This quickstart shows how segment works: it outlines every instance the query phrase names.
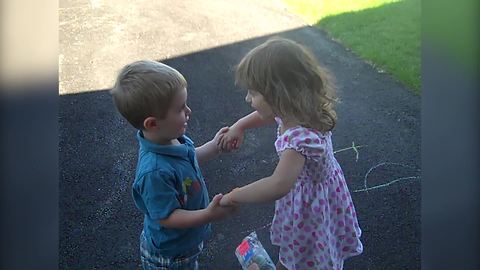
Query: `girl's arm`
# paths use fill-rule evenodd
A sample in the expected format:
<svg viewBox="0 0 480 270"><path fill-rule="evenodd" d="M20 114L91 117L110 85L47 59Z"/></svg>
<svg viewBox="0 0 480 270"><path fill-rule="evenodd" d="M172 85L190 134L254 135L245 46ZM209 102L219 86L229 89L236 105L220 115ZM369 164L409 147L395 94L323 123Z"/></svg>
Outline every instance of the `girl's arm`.
<svg viewBox="0 0 480 270"><path fill-rule="evenodd" d="M294 185L303 168L305 161L305 157L298 152L292 149L287 149L282 154L279 162L274 172L271 176L263 178L248 185L235 189L231 192L223 196L220 202L221 205L231 205L247 203L258 203L271 202L281 198L287 194Z"/></svg>
<svg viewBox="0 0 480 270"><path fill-rule="evenodd" d="M248 129L260 127L270 124L272 124L275 122L274 118L263 118L259 115L257 111L251 113L236 121L229 129L229 130L221 140L219 144L220 144L222 149L229 151L233 148L238 149L241 145L243 143L244 131Z"/></svg>
<svg viewBox="0 0 480 270"><path fill-rule="evenodd" d="M231 128L239 128L243 130L265 126L266 125L275 123L274 117L270 118L262 118L257 111L255 111L251 113L238 120L237 121Z"/></svg>

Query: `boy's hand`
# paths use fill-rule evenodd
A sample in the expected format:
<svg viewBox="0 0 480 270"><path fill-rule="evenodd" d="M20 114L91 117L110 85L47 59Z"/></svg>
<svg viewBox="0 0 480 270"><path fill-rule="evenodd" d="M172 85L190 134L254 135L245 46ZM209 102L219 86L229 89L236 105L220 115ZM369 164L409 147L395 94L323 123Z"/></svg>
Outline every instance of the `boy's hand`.
<svg viewBox="0 0 480 270"><path fill-rule="evenodd" d="M217 132L212 140L217 149L217 153L218 152L225 150L220 147L221 141L226 133L229 131L229 127L227 126L228 127L223 127Z"/></svg>
<svg viewBox="0 0 480 270"><path fill-rule="evenodd" d="M236 125L232 125L228 130L227 132L226 132L221 136L219 144L221 149L224 151L229 152L234 149L239 149L243 142L244 136L244 130Z"/></svg>
<svg viewBox="0 0 480 270"><path fill-rule="evenodd" d="M233 213L236 209L235 207L228 207L220 206L220 201L224 195L220 194L216 194L206 209L210 216L212 221L222 219Z"/></svg>

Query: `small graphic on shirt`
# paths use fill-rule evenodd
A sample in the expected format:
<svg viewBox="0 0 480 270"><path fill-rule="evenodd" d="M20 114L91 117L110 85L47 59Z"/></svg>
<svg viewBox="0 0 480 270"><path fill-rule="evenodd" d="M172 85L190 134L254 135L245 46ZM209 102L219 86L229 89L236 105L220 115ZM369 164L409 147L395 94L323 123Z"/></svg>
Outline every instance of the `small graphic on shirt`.
<svg viewBox="0 0 480 270"><path fill-rule="evenodd" d="M192 185L193 181L191 178L188 177L184 179L182 185L183 190L184 194L187 194L187 190L189 190L188 188Z"/></svg>
<svg viewBox="0 0 480 270"><path fill-rule="evenodd" d="M201 191L201 186L199 182L199 181L192 180L190 177L188 177L184 179L182 183L183 195L184 193L183 198L180 198L181 203L184 205L186 205L188 198L188 196L192 196Z"/></svg>

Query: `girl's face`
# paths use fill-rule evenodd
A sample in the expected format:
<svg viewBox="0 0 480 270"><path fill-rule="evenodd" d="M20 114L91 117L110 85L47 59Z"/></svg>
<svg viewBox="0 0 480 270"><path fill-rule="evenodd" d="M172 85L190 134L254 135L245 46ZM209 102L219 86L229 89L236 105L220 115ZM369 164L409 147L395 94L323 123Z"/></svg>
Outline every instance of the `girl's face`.
<svg viewBox="0 0 480 270"><path fill-rule="evenodd" d="M274 117L274 115L270 106L265 102L264 98L259 92L252 90L248 90L246 95L245 100L248 103L259 113L262 118L270 118Z"/></svg>

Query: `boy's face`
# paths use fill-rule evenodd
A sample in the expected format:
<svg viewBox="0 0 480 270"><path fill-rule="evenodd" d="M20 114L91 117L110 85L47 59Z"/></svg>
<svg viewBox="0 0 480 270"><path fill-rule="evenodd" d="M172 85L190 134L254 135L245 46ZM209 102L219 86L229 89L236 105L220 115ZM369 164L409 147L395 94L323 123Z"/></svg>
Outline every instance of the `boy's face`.
<svg viewBox="0 0 480 270"><path fill-rule="evenodd" d="M274 116L274 115L270 106L265 102L264 98L259 92L252 90L248 90L245 99L245 101L251 105L259 114L262 118L270 118Z"/></svg>
<svg viewBox="0 0 480 270"><path fill-rule="evenodd" d="M161 133L161 136L167 139L175 139L182 136L185 132L187 127L187 122L192 111L187 105L187 90L184 88L175 95L165 118L161 119L157 119L157 123L159 127L158 133Z"/></svg>

